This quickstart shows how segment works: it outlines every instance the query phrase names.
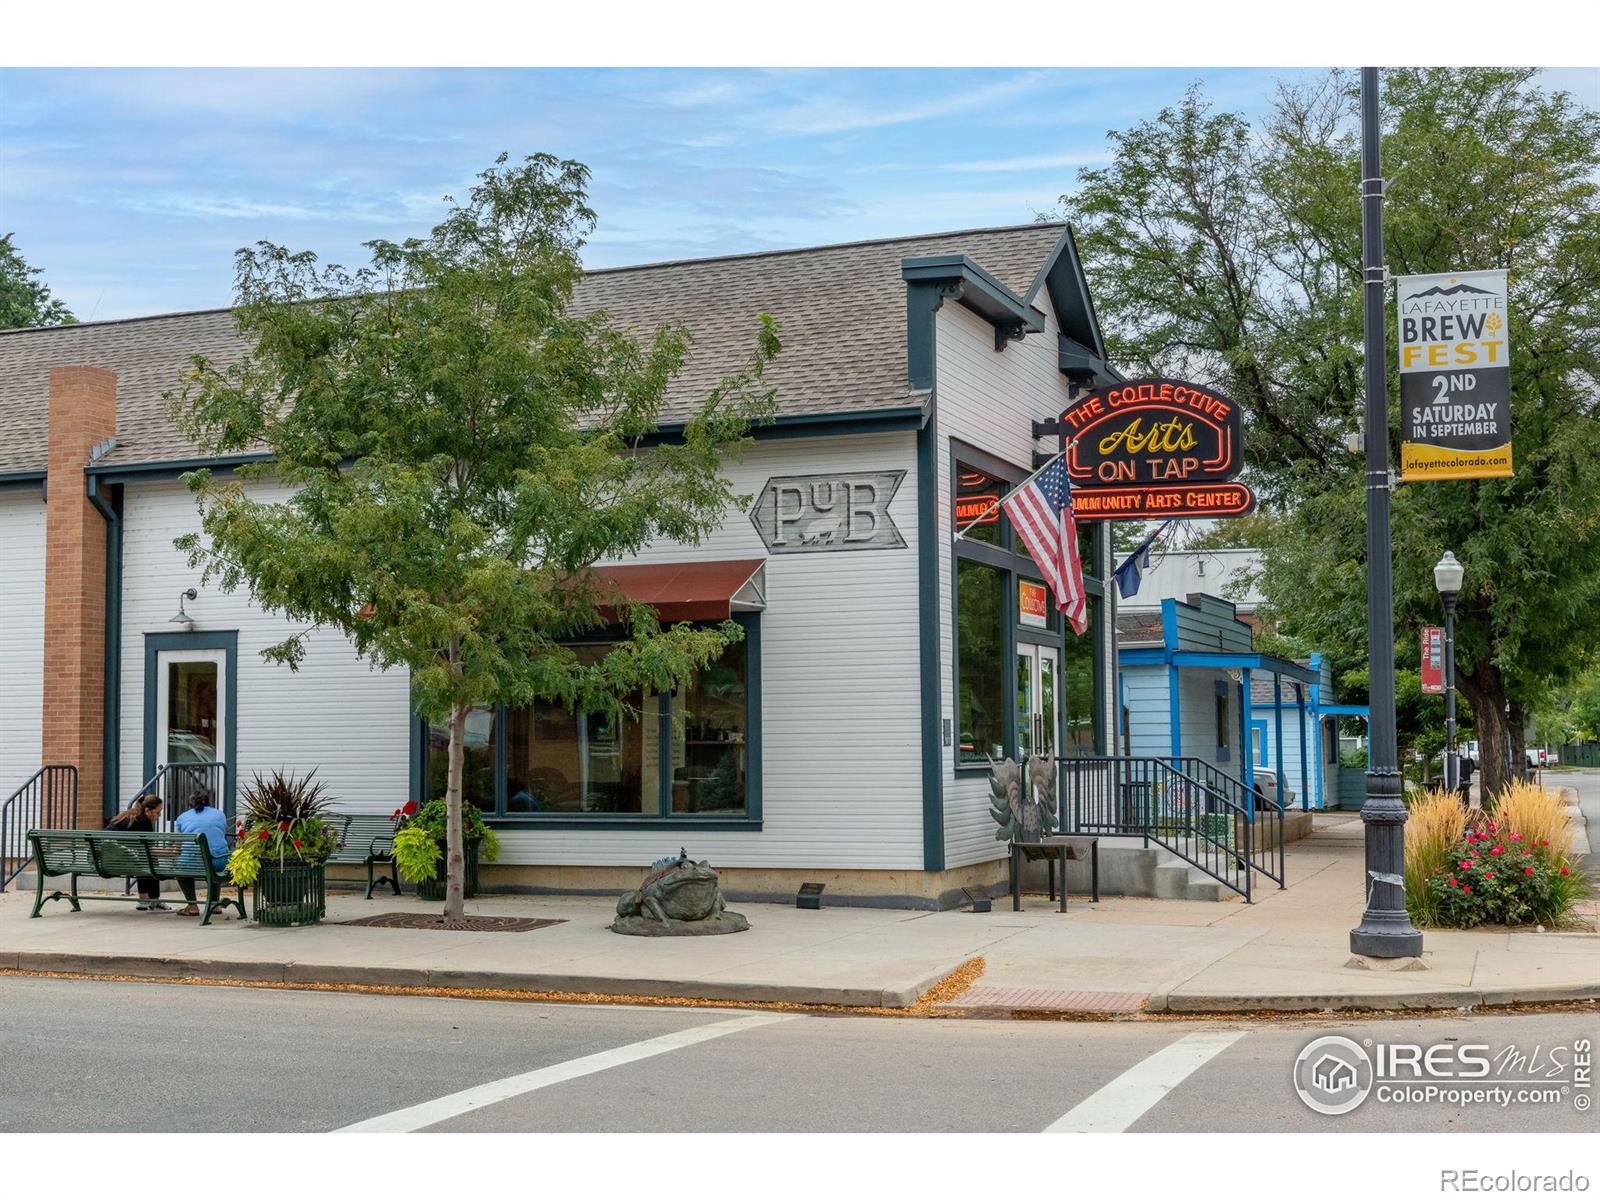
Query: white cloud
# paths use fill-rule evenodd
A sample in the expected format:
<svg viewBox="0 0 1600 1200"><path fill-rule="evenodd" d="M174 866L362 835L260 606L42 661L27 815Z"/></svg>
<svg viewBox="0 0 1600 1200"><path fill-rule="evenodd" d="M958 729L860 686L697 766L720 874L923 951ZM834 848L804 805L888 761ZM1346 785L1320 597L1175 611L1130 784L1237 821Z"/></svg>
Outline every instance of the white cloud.
<svg viewBox="0 0 1600 1200"><path fill-rule="evenodd" d="M1039 90L1055 82L1048 72L1034 71L976 87L962 88L956 79L939 80L934 98L917 104L880 108L832 96L806 101L760 114L758 122L777 132L804 135L817 135L850 132L914 123L986 107Z"/></svg>

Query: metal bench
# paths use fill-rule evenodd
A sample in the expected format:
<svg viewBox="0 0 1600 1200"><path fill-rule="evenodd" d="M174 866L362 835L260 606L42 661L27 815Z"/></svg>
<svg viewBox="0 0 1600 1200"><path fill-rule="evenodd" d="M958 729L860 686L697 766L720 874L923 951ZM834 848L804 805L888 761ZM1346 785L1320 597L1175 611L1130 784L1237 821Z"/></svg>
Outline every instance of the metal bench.
<svg viewBox="0 0 1600 1200"><path fill-rule="evenodd" d="M328 862L365 865L367 875L365 898L371 899L376 883L387 882L397 896L402 893L393 855L393 842L396 826L390 816L379 814L350 814L345 817L345 827L339 839L338 849L329 857ZM375 866L388 866L388 874L375 876Z"/></svg>
<svg viewBox="0 0 1600 1200"><path fill-rule="evenodd" d="M1046 859L1049 872L1051 900L1057 898L1056 865L1060 868L1059 903L1061 912L1067 912L1067 862L1088 859L1091 864L1092 900L1099 903L1099 885L1098 838L1091 836L1061 836L1057 835L1030 842L1013 841L1010 845L1009 879L1014 911L1021 911L1021 892L1020 869L1022 860Z"/></svg>
<svg viewBox="0 0 1600 1200"><path fill-rule="evenodd" d="M160 880L190 879L207 883L201 925L208 924L215 908L236 906L242 920L246 915L242 887L233 884L225 869L220 871L213 864L204 833L106 831L31 829L27 835L36 864L36 900L30 917L39 917L44 902L66 898L77 913L82 899L133 901L141 898L126 895L80 896L77 883L81 876L115 879L127 877L151 877ZM70 876L70 891L45 894L45 876ZM238 899L229 899L223 892L226 887L238 887Z"/></svg>

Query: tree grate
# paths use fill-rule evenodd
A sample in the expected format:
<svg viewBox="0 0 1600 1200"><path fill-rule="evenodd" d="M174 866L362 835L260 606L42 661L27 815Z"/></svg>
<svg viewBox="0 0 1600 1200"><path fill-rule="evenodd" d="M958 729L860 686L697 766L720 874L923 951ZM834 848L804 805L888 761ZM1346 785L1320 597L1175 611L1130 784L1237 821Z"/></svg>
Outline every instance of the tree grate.
<svg viewBox="0 0 1600 1200"><path fill-rule="evenodd" d="M423 913L391 912L339 922L345 925L408 929L424 929L441 931L518 933L531 931L566 922L561 919L542 919L519 917L469 916L450 921L438 915Z"/></svg>

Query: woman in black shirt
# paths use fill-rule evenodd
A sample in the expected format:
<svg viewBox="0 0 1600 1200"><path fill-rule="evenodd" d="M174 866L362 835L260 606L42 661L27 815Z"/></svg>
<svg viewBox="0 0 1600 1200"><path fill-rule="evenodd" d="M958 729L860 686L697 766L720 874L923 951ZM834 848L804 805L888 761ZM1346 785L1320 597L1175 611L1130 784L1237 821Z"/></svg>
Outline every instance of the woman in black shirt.
<svg viewBox="0 0 1600 1200"><path fill-rule="evenodd" d="M136 798L130 807L109 822L108 828L136 832L154 832L160 815L162 803L158 796L146 794ZM140 877L137 881L141 899L136 906L137 911L170 911L170 907L160 900L160 883L155 877Z"/></svg>

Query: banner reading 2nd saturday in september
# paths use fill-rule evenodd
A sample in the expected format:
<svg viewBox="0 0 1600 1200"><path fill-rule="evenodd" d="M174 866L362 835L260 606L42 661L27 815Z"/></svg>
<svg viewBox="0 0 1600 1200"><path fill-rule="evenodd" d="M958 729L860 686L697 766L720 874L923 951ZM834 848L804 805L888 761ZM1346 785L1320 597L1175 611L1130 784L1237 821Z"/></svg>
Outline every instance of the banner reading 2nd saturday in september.
<svg viewBox="0 0 1600 1200"><path fill-rule="evenodd" d="M1401 468L1405 482L1509 476L1513 474L1509 398L1509 351L1506 272L1497 270L1399 277L1397 284L1402 420Z"/></svg>

